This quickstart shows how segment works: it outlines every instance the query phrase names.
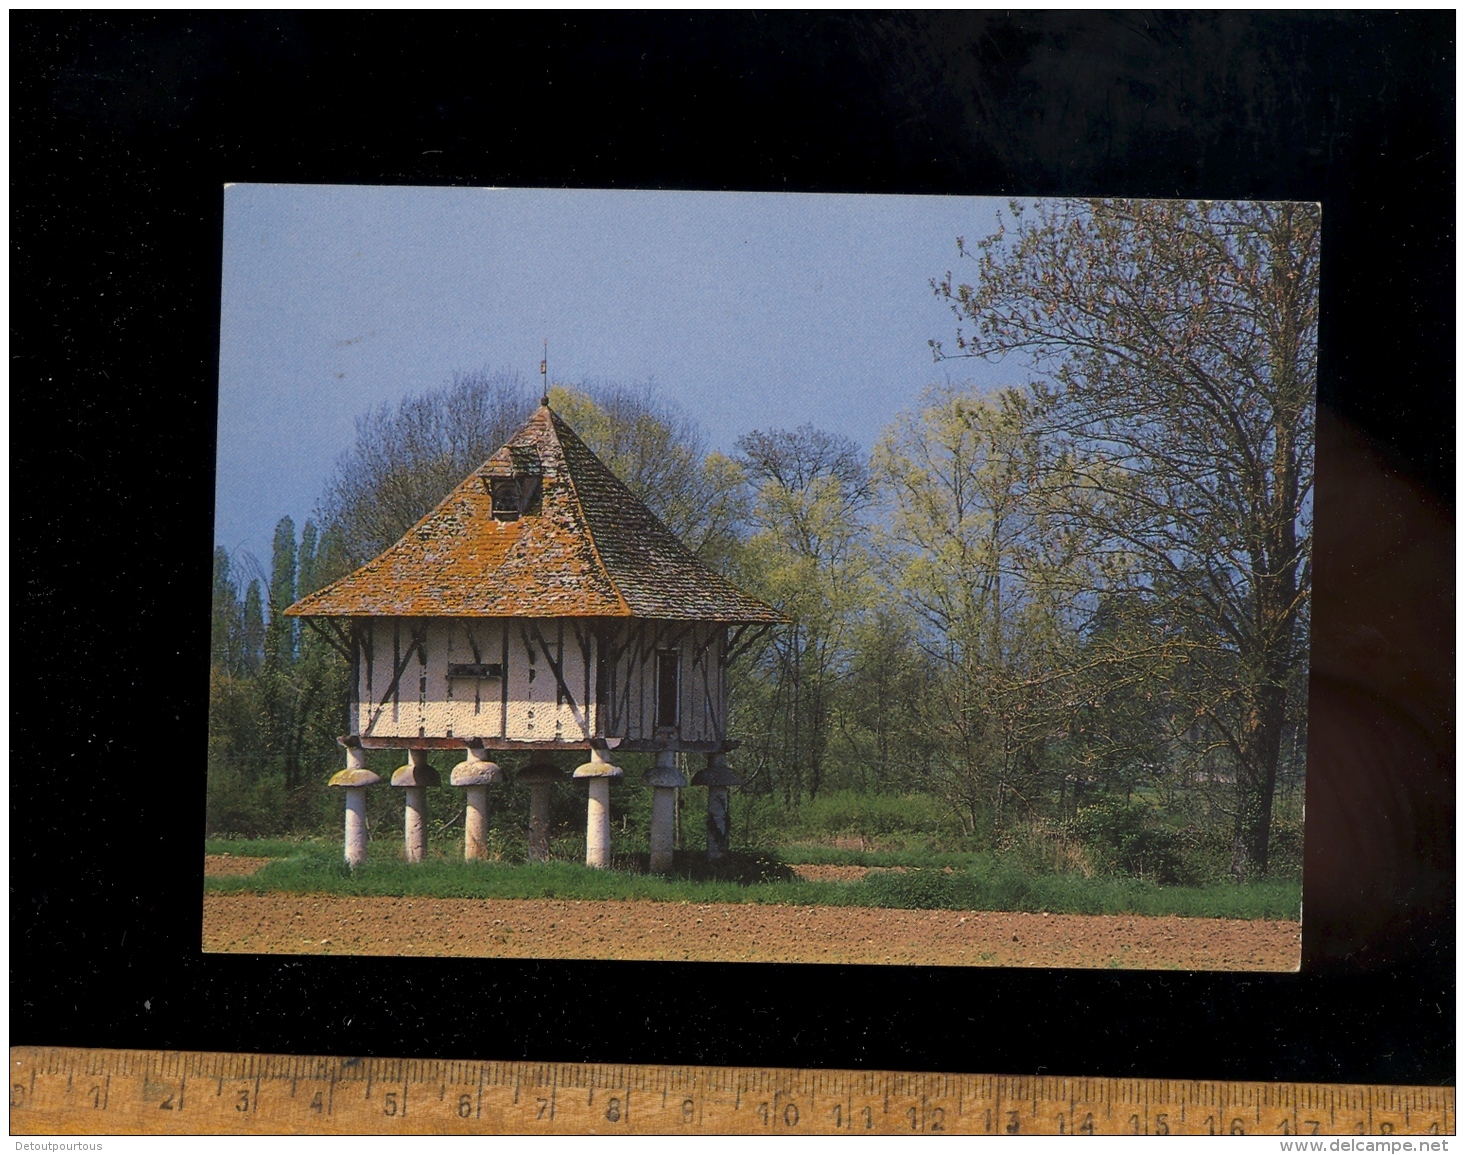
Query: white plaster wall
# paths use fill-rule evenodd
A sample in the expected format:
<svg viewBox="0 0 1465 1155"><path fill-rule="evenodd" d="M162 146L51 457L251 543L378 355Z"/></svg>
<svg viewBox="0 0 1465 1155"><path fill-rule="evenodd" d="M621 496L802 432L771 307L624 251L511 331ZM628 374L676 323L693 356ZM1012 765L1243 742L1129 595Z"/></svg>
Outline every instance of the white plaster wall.
<svg viewBox="0 0 1465 1155"><path fill-rule="evenodd" d="M458 661L471 661L471 655L462 653L466 646L462 627L450 620L439 619L428 622L427 651L430 658L425 667L426 680L421 725L426 734L447 737L463 735L460 723L460 702L454 700L455 691L460 701L465 693L472 696L474 682L447 678L448 663Z"/></svg>

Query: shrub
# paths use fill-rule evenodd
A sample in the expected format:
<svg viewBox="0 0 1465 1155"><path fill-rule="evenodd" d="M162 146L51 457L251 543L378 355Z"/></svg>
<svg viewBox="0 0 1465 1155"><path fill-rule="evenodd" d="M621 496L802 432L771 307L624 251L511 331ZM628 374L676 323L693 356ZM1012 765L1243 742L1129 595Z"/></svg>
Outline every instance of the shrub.
<svg viewBox="0 0 1465 1155"><path fill-rule="evenodd" d="M1181 835L1173 829L1160 825L1149 807L1141 803L1108 799L1080 809L1072 825L1076 835L1110 871L1168 884L1190 880L1193 873L1187 860Z"/></svg>
<svg viewBox="0 0 1465 1155"><path fill-rule="evenodd" d="M287 804L288 795L282 779L272 776L252 780L231 770L211 766L208 775L206 810L206 833L254 837L286 833L291 830L290 808Z"/></svg>
<svg viewBox="0 0 1465 1155"><path fill-rule="evenodd" d="M1067 826L1035 821L1021 824L1006 833L998 842L996 848L1007 862L1031 874L1078 874L1088 878L1096 874L1094 856Z"/></svg>
<svg viewBox="0 0 1465 1155"><path fill-rule="evenodd" d="M926 847L956 843L962 838L959 825L947 806L933 796L920 793L869 793L853 790L836 790L787 805L778 796L738 794L733 803L735 837L746 846L804 840L829 844L845 839L859 839L866 850L877 844L884 848Z"/></svg>

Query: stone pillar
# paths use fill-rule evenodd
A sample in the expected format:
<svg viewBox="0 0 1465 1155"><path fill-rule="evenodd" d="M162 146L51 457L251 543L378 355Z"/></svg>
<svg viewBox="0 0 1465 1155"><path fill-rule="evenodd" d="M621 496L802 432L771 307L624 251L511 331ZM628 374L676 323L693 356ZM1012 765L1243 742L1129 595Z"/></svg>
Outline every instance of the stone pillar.
<svg viewBox="0 0 1465 1155"><path fill-rule="evenodd" d="M427 812L426 787L441 785L439 773L427 763L425 750L411 748L408 752L409 762L392 773L391 786L405 790L405 820L404 824L405 858L408 863L421 863L426 858L427 838Z"/></svg>
<svg viewBox="0 0 1465 1155"><path fill-rule="evenodd" d="M464 856L466 861L485 860L488 856L489 805L488 786L500 780L501 772L498 765L487 760L484 746L475 743L467 746L467 758L455 766L450 774L450 785L465 790L465 817Z"/></svg>
<svg viewBox="0 0 1465 1155"><path fill-rule="evenodd" d="M606 778L592 778L587 783L587 833L586 864L596 868L605 868L611 864L610 831L610 780Z"/></svg>
<svg viewBox="0 0 1465 1155"><path fill-rule="evenodd" d="M366 803L366 789L381 782L379 776L365 768L364 751L355 735L337 739L346 750L347 766L332 777L328 783L332 787L344 789L346 793L344 854L346 863L353 868L360 866L366 859L367 832L365 811Z"/></svg>
<svg viewBox="0 0 1465 1155"><path fill-rule="evenodd" d="M623 771L607 761L601 748L593 745L590 752L590 761L578 767L572 776L588 781L586 865L596 868L604 868L610 866L610 780L623 776Z"/></svg>
<svg viewBox="0 0 1465 1155"><path fill-rule="evenodd" d="M707 838L707 859L713 863L724 858L729 854L730 839L729 788L744 784L727 766L725 752L709 754L706 768L693 777L691 784L708 787L706 824Z"/></svg>
<svg viewBox="0 0 1465 1155"><path fill-rule="evenodd" d="M517 781L530 787L530 810L528 836L528 861L533 862L547 862L551 859L549 834L551 807L551 793L554 782L563 780L565 776L546 756L535 760L517 775Z"/></svg>
<svg viewBox="0 0 1465 1155"><path fill-rule="evenodd" d="M643 783L653 789L650 837L650 853L649 870L654 873L667 874L673 870L676 827L676 809L677 791L688 783L676 767L674 750L658 751L654 767L643 775Z"/></svg>

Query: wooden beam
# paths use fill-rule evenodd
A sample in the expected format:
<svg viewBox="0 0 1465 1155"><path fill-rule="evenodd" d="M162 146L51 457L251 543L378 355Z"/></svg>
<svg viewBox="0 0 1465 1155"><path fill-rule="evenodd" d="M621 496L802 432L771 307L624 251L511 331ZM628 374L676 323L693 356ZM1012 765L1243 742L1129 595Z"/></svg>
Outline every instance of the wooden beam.
<svg viewBox="0 0 1465 1155"><path fill-rule="evenodd" d="M607 742L602 738L580 738L519 740L494 737L457 736L452 738L434 737L360 735L359 742L364 749L411 749L454 750L465 749L470 743L488 750L516 752L589 750L595 743ZM692 753L713 753L729 748L727 741L703 740L675 740L670 749ZM620 740L614 748L616 752L655 752L668 748L665 739Z"/></svg>

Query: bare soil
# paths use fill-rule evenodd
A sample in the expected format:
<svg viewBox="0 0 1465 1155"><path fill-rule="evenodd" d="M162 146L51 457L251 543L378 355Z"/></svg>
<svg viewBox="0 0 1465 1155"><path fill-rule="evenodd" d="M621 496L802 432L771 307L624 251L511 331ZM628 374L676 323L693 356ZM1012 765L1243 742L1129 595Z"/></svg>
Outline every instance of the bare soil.
<svg viewBox="0 0 1465 1155"><path fill-rule="evenodd" d="M797 878L804 881L823 882L857 882L862 880L871 872L871 868L857 865L805 864L792 864L789 868Z"/></svg>
<svg viewBox="0 0 1465 1155"><path fill-rule="evenodd" d="M205 855L205 877L247 876L255 873L272 860L266 857L235 856L229 854Z"/></svg>
<svg viewBox="0 0 1465 1155"><path fill-rule="evenodd" d="M211 893L204 894L203 948L210 952L652 960L738 961L1152 969L1290 971L1299 965L1301 934L1299 922L1135 916L1096 916L829 907L557 900L450 899Z"/></svg>

